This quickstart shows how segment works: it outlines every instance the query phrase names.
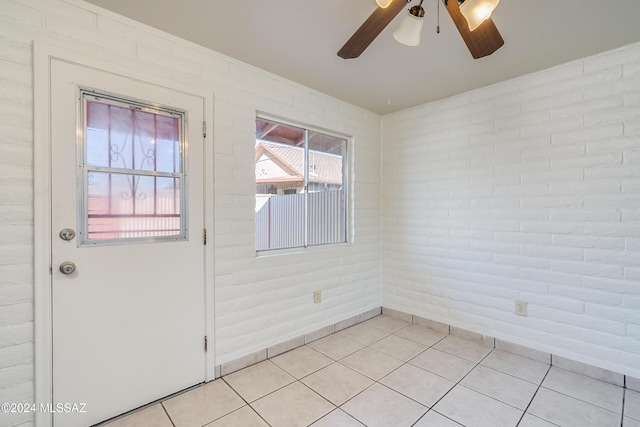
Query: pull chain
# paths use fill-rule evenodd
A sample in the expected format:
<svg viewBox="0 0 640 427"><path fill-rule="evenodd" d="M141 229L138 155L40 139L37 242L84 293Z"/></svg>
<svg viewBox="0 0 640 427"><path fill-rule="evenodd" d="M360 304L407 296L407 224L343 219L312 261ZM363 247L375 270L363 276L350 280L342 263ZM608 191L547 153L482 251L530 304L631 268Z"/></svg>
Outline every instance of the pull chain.
<svg viewBox="0 0 640 427"><path fill-rule="evenodd" d="M437 34L441 33L440 32L440 0L436 0L437 4Z"/></svg>

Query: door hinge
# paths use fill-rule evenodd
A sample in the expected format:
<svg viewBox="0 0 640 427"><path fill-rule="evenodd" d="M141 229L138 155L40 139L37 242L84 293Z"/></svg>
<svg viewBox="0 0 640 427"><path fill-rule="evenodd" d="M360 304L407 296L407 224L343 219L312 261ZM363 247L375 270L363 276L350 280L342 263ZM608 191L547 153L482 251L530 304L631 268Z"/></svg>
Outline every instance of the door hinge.
<svg viewBox="0 0 640 427"><path fill-rule="evenodd" d="M204 338L204 351L207 352L208 350L208 339L206 335Z"/></svg>
<svg viewBox="0 0 640 427"><path fill-rule="evenodd" d="M203 138L206 138L206 134L207 130L206 121L203 121Z"/></svg>
<svg viewBox="0 0 640 427"><path fill-rule="evenodd" d="M206 228L204 229L203 230L203 244L206 245L207 243L207 232Z"/></svg>

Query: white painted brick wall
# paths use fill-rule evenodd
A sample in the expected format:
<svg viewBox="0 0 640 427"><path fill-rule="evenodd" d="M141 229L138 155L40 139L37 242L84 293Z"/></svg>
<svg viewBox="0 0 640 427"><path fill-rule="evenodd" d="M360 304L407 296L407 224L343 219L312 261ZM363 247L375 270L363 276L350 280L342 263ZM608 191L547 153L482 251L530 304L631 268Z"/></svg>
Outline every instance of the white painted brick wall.
<svg viewBox="0 0 640 427"><path fill-rule="evenodd" d="M383 117L382 210L382 305L634 376L640 375L640 318L638 311L640 296L640 159L640 43ZM529 317L515 316L515 299L529 301Z"/></svg>
<svg viewBox="0 0 640 427"><path fill-rule="evenodd" d="M201 87L215 96L215 111L210 115L215 153L215 358L219 364L380 306L380 229L382 233L382 297L384 305L640 377L639 322L640 268L637 261L640 214L639 90L640 47L632 46L385 117L383 161L380 165L380 119L377 115L76 0L7 0L0 2L0 308L0 401L33 401L33 230L33 163L32 46L34 38L73 43L76 51L156 76ZM355 136L352 179L353 245L274 257L255 257L253 235L253 135L256 110ZM31 414L0 414L0 425L32 425ZM529 300L529 318L513 315L513 299ZM314 306L310 293L322 288L324 303Z"/></svg>
<svg viewBox="0 0 640 427"><path fill-rule="evenodd" d="M0 7L0 401L33 401L34 378L33 291L33 161L32 48L34 38L73 45L75 51L155 76L195 86L214 96L214 111L208 118L215 156L214 206L215 232L215 362L219 364L345 319L380 305L380 116L322 94L219 54L173 37L77 0L2 0ZM351 176L353 216L352 243L347 246L321 248L288 255L256 258L254 247L254 139L256 111L353 136L352 167L357 174ZM0 414L0 425L32 425L32 414ZM323 303L313 305L312 291L323 290Z"/></svg>

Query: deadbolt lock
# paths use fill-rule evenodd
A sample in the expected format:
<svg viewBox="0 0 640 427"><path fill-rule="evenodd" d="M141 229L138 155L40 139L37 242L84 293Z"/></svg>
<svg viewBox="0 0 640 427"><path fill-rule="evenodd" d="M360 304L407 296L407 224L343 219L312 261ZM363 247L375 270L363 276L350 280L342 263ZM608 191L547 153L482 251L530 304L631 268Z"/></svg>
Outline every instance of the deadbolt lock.
<svg viewBox="0 0 640 427"><path fill-rule="evenodd" d="M65 228L60 231L59 235L61 239L66 241L70 241L74 239L76 234L74 230L69 228Z"/></svg>

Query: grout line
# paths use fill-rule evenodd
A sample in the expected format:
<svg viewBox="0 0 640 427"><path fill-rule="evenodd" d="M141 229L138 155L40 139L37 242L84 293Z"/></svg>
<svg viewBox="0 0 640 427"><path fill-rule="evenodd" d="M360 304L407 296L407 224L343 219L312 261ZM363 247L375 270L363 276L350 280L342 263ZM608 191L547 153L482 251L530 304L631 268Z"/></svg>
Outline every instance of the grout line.
<svg viewBox="0 0 640 427"><path fill-rule="evenodd" d="M624 387L623 390L622 406L621 413L621 427L625 426L624 425L624 412L626 395L627 391L626 387ZM625 378L625 386L626 384L626 376Z"/></svg>
<svg viewBox="0 0 640 427"><path fill-rule="evenodd" d="M457 425L461 427L466 427L464 426L458 422L437 411L432 407L430 408L429 408L427 412L420 417L411 427L415 426L418 422L426 416L429 412L433 412L446 419L449 420Z"/></svg>
<svg viewBox="0 0 640 427"><path fill-rule="evenodd" d="M343 335L340 335L341 337L352 341L358 344L364 346L348 354L337 359L323 352L323 351L312 346L310 346L312 349L329 358L336 362L337 362L361 350L366 347L365 345L361 343Z"/></svg>
<svg viewBox="0 0 640 427"><path fill-rule="evenodd" d="M167 416L173 427L176 427L174 422L171 417L166 408L164 405L164 402L160 402L160 405Z"/></svg>
<svg viewBox="0 0 640 427"><path fill-rule="evenodd" d="M231 384L226 381L224 377L221 377L220 380L221 380L235 393L245 402L245 404L249 405L249 402L234 388Z"/></svg>
<svg viewBox="0 0 640 427"><path fill-rule="evenodd" d="M427 406L400 392L391 388L380 382L384 378L408 364L417 368L422 369L412 364L407 361L402 360L395 357L382 352L381 353L394 358L403 362L402 364L385 375L378 380L369 377L359 372L354 369L339 362L335 362L339 363L346 368L352 370L357 373L364 376L369 379L373 381L373 383L346 401L341 404L338 408L340 408L357 397L358 396L371 388L377 384L390 390L426 408L427 408L426 412L420 417L415 421L417 422L428 413L431 409L431 407ZM432 346L426 346L426 348L411 359L418 357L418 356L428 350ZM411 323L396 331L397 332L413 324ZM373 349L371 350L376 350L369 345L364 347ZM388 337L395 334L395 332L393 332L386 336ZM343 411L353 418L347 411ZM436 343L440 341L446 337L446 336L441 339L436 342ZM361 421L356 419L359 423ZM423 345L425 344L419 343L417 343ZM408 340L414 342L416 341Z"/></svg>
<svg viewBox="0 0 640 427"><path fill-rule="evenodd" d="M486 358L493 350L486 355L486 356L482 358L482 360L478 362L475 362L475 365L465 374L463 376L460 380L456 382L456 386L461 385L459 386L465 387L461 382L472 372L480 365L480 362ZM461 359L469 361L469 360L467 359L461 358ZM453 355L452 356L458 357L460 356ZM475 390L468 388L471 390L475 391ZM454 386L450 391L453 390ZM481 393L479 393L483 395L485 394ZM491 396L486 396L492 398ZM473 363L473 361L470 361L471 362ZM498 399L493 399L495 400L497 400ZM442 399L443 398L439 399L442 400ZM446 353L449 354L451 353Z"/></svg>
<svg viewBox="0 0 640 427"><path fill-rule="evenodd" d="M428 409L421 417L420 417L413 423L411 427L415 426L421 420L433 409L429 408Z"/></svg>
<svg viewBox="0 0 640 427"><path fill-rule="evenodd" d="M330 362L326 365L314 370L311 372L299 378L297 378L291 373L277 363L273 360L270 361L275 365L286 372L293 377L298 381L300 381L332 365L337 362L337 361L319 351L309 347L309 349L330 360ZM299 347L293 350L290 350L291 352L303 347Z"/></svg>
<svg viewBox="0 0 640 427"><path fill-rule="evenodd" d="M478 366L479 362L459 380L456 382L444 377L430 371L426 370L425 371L438 376L447 380L455 383L451 388L431 405L427 411L433 410L439 414L443 415L433 409L439 402L443 399L458 385L460 385L460 382L474 369ZM422 354L428 350L429 348L433 348L436 350L440 351L442 350L436 349L433 347L438 343L447 338L450 334L446 335L446 336L439 340L430 347L429 347L421 353L419 354ZM452 355L443 351L443 353L445 353L455 357L459 357L460 356ZM410 365L414 366L420 369L424 369L412 364ZM459 358L465 360L469 361L467 359ZM405 396L412 400L414 400L407 396ZM404 396L405 395L399 392L397 392L403 395ZM422 415L426 415L426 413ZM447 418L449 417L444 416Z"/></svg>
<svg viewBox="0 0 640 427"><path fill-rule="evenodd" d="M294 379L292 381L269 392L264 395L257 398L251 402L254 402L274 393L290 385L297 381L298 381L295 377L285 370L274 363L268 359L258 363L269 362L278 369L283 371L287 375ZM225 380L225 382L230 387L239 395L241 394L237 391ZM240 397L249 405L252 404L245 400L241 395ZM256 364L251 366L258 365ZM235 371L238 372L240 371Z"/></svg>
<svg viewBox="0 0 640 427"><path fill-rule="evenodd" d="M356 397L360 395L371 388L372 387L378 382L373 380L372 379L373 383L372 384L364 388L364 389L357 393L352 397L347 400L337 407L340 408L341 408L349 402L356 398ZM365 376L367 378L371 380L370 378ZM352 369L350 368L346 367L349 369ZM356 372L358 371L353 371Z"/></svg>
<svg viewBox="0 0 640 427"><path fill-rule="evenodd" d="M299 380L297 380L297 382L307 389L327 402L332 406L333 406L333 409L326 414L319 418L315 420L310 424L312 424L323 418L334 411L335 410L339 408L338 406L329 400L324 396L318 392L312 389L311 387Z"/></svg>
<svg viewBox="0 0 640 427"><path fill-rule="evenodd" d="M364 426L360 421L347 412L343 410L340 407L333 405L336 406L333 410L324 415L320 418L319 419L314 421L311 425L312 425L323 419L327 417L331 414L337 411L341 411L344 414L352 419L359 424Z"/></svg>
<svg viewBox="0 0 640 427"><path fill-rule="evenodd" d="M554 389L546 387L543 387L544 388L553 392L570 398L584 403L608 412L616 414L622 414L622 411L619 413L612 410L599 404L593 403L576 396ZM618 388L621 388L623 393L623 405L624 403L624 397L626 392L626 388L604 381L600 380L578 373L571 371L566 370L557 366L550 366L549 372L552 368L564 370L573 374L580 375L587 378L593 379ZM542 382L540 386L542 387Z"/></svg>
<svg viewBox="0 0 640 427"><path fill-rule="evenodd" d="M497 368L490 366L481 364L487 358L485 357L480 363L479 361L479 365L483 367L507 376L523 381L536 386L540 385L536 382L519 377L511 373L503 371ZM548 366L547 371L550 367L550 365L546 365ZM486 356L488 357L491 353ZM545 375L546 377L546 372Z"/></svg>
<svg viewBox="0 0 640 427"><path fill-rule="evenodd" d="M251 409L257 415L262 419L264 420L267 425L272 426L249 404L245 404L247 405L241 406L241 407L224 414L219 417L207 422L207 424L205 424L205 426L217 421L227 416L237 412L247 407Z"/></svg>
<svg viewBox="0 0 640 427"><path fill-rule="evenodd" d="M252 411L270 427L272 426L267 420L262 417L262 415L257 412L250 404L247 404L247 405L251 410Z"/></svg>
<svg viewBox="0 0 640 427"><path fill-rule="evenodd" d="M529 401L527 408L523 410L503 401L479 391L461 384L461 382L479 366L482 366L486 368L518 379L523 381L527 381L520 378L480 364L492 354L495 349L495 346L491 351L484 356L479 362L475 362L475 366L471 369L446 393L432 405L430 409L439 414L444 416L433 408L442 400L458 385L469 389L489 398L523 412L518 423L519 424L526 413L528 408L536 394L538 389L536 389L536 391ZM547 373L545 373L545 378L549 370L552 367L548 364ZM544 379L544 377L539 385L538 383L538 388ZM468 360L469 359L460 358L464 360ZM455 355L451 356L460 357ZM530 384L535 384L534 382Z"/></svg>
<svg viewBox="0 0 640 427"><path fill-rule="evenodd" d="M549 366L546 373L545 374L529 402L522 415L517 425L519 425L524 417L536 396L542 385L544 381L548 375L551 369L552 365L547 365ZM553 424L555 424L550 421L539 417L536 417ZM536 416L532 414L531 414L529 415Z"/></svg>
<svg viewBox="0 0 640 427"><path fill-rule="evenodd" d="M251 405L233 386L226 381L224 377L221 377L220 380L222 380L241 400L245 402L246 406L247 406L261 418L267 425L271 426ZM229 414L236 411L232 411L232 412L225 414L220 417L216 419L220 419ZM241 409L240 407L236 410ZM213 419L212 422L215 421ZM260 399L255 399L257 400L261 399L259 398Z"/></svg>

